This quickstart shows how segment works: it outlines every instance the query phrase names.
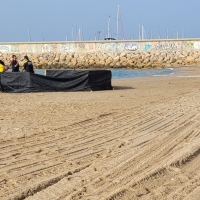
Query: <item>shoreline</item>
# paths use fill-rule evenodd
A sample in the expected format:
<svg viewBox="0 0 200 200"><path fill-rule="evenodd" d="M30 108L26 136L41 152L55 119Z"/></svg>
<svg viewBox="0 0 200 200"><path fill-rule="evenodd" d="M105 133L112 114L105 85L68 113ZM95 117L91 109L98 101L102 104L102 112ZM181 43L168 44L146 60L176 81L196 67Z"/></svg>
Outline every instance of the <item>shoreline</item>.
<svg viewBox="0 0 200 200"><path fill-rule="evenodd" d="M166 68L159 68L141 69L135 69L117 68L99 69L73 69L76 70L103 70L118 71L123 71L123 70L127 72L128 71L132 72L136 71L141 72L149 71L149 74L141 75L142 76L129 75L126 77L118 77L123 75L113 75L112 73L112 80L121 79L137 78L149 76L150 77L156 77L167 76L179 73L188 73L192 71L196 70L200 67L194 66L181 66L183 67ZM152 71L165 70L170 70L171 68L174 72L175 73L163 74L158 75L156 74L151 75ZM35 69L41 71L49 70L50 69ZM62 69L65 70L73 70L71 69ZM42 74L38 72L38 74L44 75L42 72ZM58 69L51 69L54 70L60 70Z"/></svg>

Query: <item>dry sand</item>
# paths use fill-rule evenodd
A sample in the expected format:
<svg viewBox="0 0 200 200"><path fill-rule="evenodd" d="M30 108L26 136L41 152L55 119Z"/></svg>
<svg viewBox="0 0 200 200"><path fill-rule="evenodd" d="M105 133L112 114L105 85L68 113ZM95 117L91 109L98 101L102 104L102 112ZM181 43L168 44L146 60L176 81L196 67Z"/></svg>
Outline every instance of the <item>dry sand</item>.
<svg viewBox="0 0 200 200"><path fill-rule="evenodd" d="M94 200L106 200L163 199L200 199L200 69L195 68L186 72L165 77L148 77L113 81L114 91L84 92L12 94L0 93L1 106L0 113L0 199L55 200L75 199ZM187 77L177 77L181 76L191 75Z"/></svg>

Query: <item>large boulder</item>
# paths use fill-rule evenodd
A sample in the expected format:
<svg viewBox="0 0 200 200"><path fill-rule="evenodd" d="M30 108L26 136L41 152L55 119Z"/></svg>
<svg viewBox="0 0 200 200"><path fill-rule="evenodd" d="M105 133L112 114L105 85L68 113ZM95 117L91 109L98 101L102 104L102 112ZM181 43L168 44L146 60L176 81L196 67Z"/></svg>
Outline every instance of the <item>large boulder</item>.
<svg viewBox="0 0 200 200"><path fill-rule="evenodd" d="M187 56L184 61L186 63L190 63L190 64L195 62L195 58L191 56Z"/></svg>

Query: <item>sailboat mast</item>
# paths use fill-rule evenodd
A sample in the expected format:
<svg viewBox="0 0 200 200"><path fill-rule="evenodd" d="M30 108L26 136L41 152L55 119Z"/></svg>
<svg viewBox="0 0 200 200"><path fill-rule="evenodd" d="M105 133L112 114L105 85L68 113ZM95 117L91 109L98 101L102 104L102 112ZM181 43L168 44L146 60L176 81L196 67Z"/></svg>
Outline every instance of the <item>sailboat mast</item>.
<svg viewBox="0 0 200 200"><path fill-rule="evenodd" d="M152 39L152 29L150 27L150 39Z"/></svg>
<svg viewBox="0 0 200 200"><path fill-rule="evenodd" d="M166 37L168 40L168 28L167 26L166 33Z"/></svg>
<svg viewBox="0 0 200 200"><path fill-rule="evenodd" d="M118 4L117 15L117 31L116 38L118 41L119 29L119 6Z"/></svg>
<svg viewBox="0 0 200 200"><path fill-rule="evenodd" d="M139 41L141 39L140 28L140 21L139 24Z"/></svg>
<svg viewBox="0 0 200 200"><path fill-rule="evenodd" d="M74 41L74 29L72 25L72 41Z"/></svg>
<svg viewBox="0 0 200 200"><path fill-rule="evenodd" d="M79 27L78 32L78 36L80 42L81 40L81 29Z"/></svg>
<svg viewBox="0 0 200 200"><path fill-rule="evenodd" d="M142 25L142 40L144 40L144 27Z"/></svg>
<svg viewBox="0 0 200 200"><path fill-rule="evenodd" d="M120 9L119 7L119 14L121 23L122 33L122 38L124 41L124 31L123 27L121 14Z"/></svg>

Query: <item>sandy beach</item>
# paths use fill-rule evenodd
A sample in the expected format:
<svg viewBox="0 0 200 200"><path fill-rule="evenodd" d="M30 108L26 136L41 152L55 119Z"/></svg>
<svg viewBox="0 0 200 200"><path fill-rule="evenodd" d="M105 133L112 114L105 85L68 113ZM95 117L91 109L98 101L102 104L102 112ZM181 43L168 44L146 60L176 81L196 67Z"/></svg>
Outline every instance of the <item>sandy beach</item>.
<svg viewBox="0 0 200 200"><path fill-rule="evenodd" d="M132 200L136 199L149 200L171 199L198 200L200 196L200 68L194 67L188 68L184 67L181 73L167 76L124 79L111 81L115 90L107 91L85 92L66 92L15 94L0 93L1 104L0 115L0 200L42 200L75 200L79 199L90 200Z"/></svg>

